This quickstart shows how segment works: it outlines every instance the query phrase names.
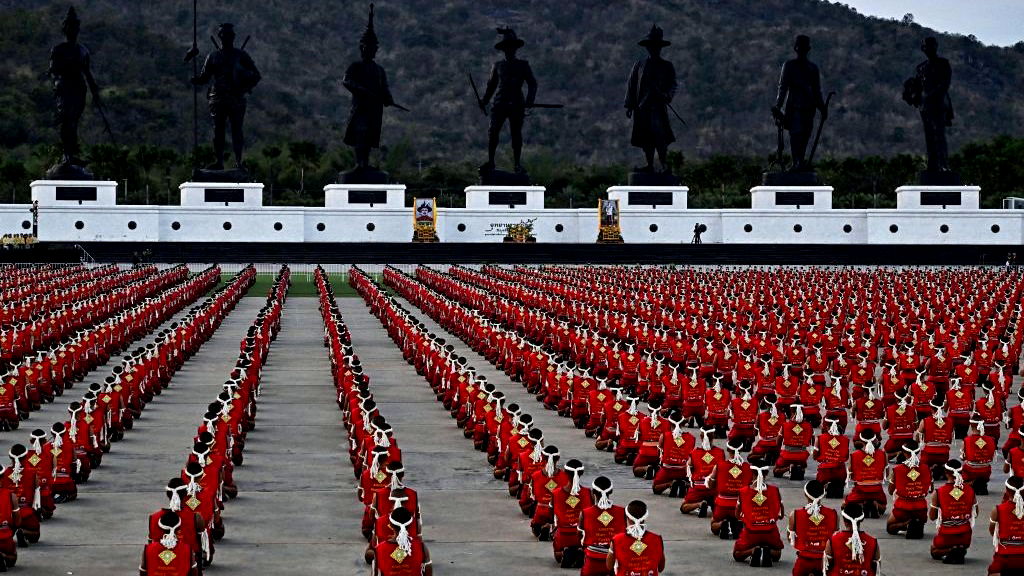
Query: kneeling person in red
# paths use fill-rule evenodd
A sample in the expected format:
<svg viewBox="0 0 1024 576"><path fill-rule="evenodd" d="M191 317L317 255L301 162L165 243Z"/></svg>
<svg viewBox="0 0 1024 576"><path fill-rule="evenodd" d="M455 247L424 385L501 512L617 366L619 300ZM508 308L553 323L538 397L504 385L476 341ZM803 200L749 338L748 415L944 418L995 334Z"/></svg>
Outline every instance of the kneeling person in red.
<svg viewBox="0 0 1024 576"><path fill-rule="evenodd" d="M145 546L139 570L140 576L198 576L199 570L194 553L184 541L176 537L176 533L181 523L178 513L171 511L165 511L160 518L157 524L163 533L159 541L151 542Z"/></svg>
<svg viewBox="0 0 1024 576"><path fill-rule="evenodd" d="M373 576L432 576L432 565L428 550L419 536L410 536L409 527L413 521L413 516L405 507L397 507L390 513L390 520L395 533L395 537L379 541L376 547L372 569Z"/></svg>
<svg viewBox="0 0 1024 576"><path fill-rule="evenodd" d="M580 576L608 576L612 574L607 565L607 559L614 536L625 531L625 511L623 507L614 505L611 497L613 489L611 480L601 475L592 482L592 498L596 499L594 505L584 509L580 517L579 525L584 553L584 558Z"/></svg>
<svg viewBox="0 0 1024 576"><path fill-rule="evenodd" d="M784 515L784 509L778 487L773 485L765 485L764 476L769 467L753 467L756 476L753 486L741 490L737 507L737 518L744 524L733 550L733 557L738 562L745 562L749 559L751 567L769 567L780 558L784 546L779 533L777 523Z"/></svg>
<svg viewBox="0 0 1024 576"><path fill-rule="evenodd" d="M580 486L580 480L584 469L583 462L572 458L565 464L564 469L569 478L568 482L553 493L552 504L554 516L554 529L552 535L554 557L562 568L580 568L583 562L583 550L579 527L582 511L593 504L590 489Z"/></svg>
<svg viewBox="0 0 1024 576"><path fill-rule="evenodd" d="M944 564L963 564L967 550L971 543L973 523L977 513L977 505L975 493L972 487L964 481L961 462L957 460L949 460L944 466L948 480L946 484L939 487L931 496L929 518L936 523L937 533L931 545L931 554L934 559L941 559Z"/></svg>
<svg viewBox="0 0 1024 576"><path fill-rule="evenodd" d="M658 576L665 568L665 559L663 541L661 536L647 530L646 523L648 512L646 503L634 499L624 511L628 524L624 532L613 537L606 562L607 569L613 572L615 576Z"/></svg>
<svg viewBox="0 0 1024 576"><path fill-rule="evenodd" d="M841 513L844 525L843 529L834 533L826 545L824 553L824 569L826 576L877 576L880 560L880 552L875 538L860 530L859 524L864 518L864 511L858 503L848 503Z"/></svg>
<svg viewBox="0 0 1024 576"><path fill-rule="evenodd" d="M831 536L838 529L838 514L834 509L822 506L822 501L825 496L825 486L816 480L812 480L805 485L804 492L808 502L804 507L794 510L789 517L788 526L789 539L796 551L797 556L792 572L793 576L823 576L823 558L824 550Z"/></svg>
<svg viewBox="0 0 1024 576"><path fill-rule="evenodd" d="M994 553L992 562L988 568L988 576L1009 576L1024 573L1024 494L1024 478L1013 476L1005 481L1006 491L1003 501L994 508L990 517L989 531L993 537Z"/></svg>

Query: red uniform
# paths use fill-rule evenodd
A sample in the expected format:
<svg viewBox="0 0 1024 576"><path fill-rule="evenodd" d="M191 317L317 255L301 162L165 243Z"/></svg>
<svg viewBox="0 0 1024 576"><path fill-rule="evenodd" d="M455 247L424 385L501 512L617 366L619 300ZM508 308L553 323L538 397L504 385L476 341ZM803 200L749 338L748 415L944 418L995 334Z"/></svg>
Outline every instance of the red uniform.
<svg viewBox="0 0 1024 576"><path fill-rule="evenodd" d="M956 546L966 548L970 546L972 535L972 523L975 505L975 494L973 488L967 484L959 488L951 483L938 487L937 493L939 512L939 517L937 521L937 533L933 541L932 547L944 549L951 548Z"/></svg>
<svg viewBox="0 0 1024 576"><path fill-rule="evenodd" d="M782 550L784 545L780 537L777 522L782 517L782 507L781 498L778 487L773 485L768 485L764 491L758 491L751 487L747 487L742 490L739 497L738 518L744 525L734 547L734 551L747 550L757 547L764 547L774 550Z"/></svg>
<svg viewBox="0 0 1024 576"><path fill-rule="evenodd" d="M830 544L832 559L828 567L827 576L876 576L873 559L877 546L875 538L864 532L859 532L864 548L863 559L859 560L854 556L849 541L853 535L851 531L842 530L834 533L830 539Z"/></svg>
<svg viewBox="0 0 1024 576"><path fill-rule="evenodd" d="M995 547L993 560L988 569L989 573L1012 573L1024 571L1024 517L1019 517L1014 513L1015 503L1011 500L996 505L996 511L997 521Z"/></svg>
<svg viewBox="0 0 1024 576"><path fill-rule="evenodd" d="M194 554L187 544L183 540L179 540L174 548L167 548L158 541L147 544L144 550L139 572L141 576L194 576L198 574L198 566L194 559Z"/></svg>
<svg viewBox="0 0 1024 576"><path fill-rule="evenodd" d="M637 539L626 533L617 534L612 540L611 546L615 559L615 576L658 576L660 572L659 568L664 558L664 548L661 536L650 532L645 532L641 538Z"/></svg>
<svg viewBox="0 0 1024 576"><path fill-rule="evenodd" d="M602 510L595 505L584 509L580 518L580 528L583 533L582 541L584 548L584 562L581 572L581 576L606 576L610 574L605 564L613 537L624 532L626 525L624 507L613 505L609 510Z"/></svg>
<svg viewBox="0 0 1024 576"><path fill-rule="evenodd" d="M589 488L581 487L578 495L573 495L564 487L553 494L553 507L556 529L552 537L554 550L562 550L568 547L581 546L582 542L578 526L582 511L592 505L592 494Z"/></svg>
<svg viewBox="0 0 1024 576"><path fill-rule="evenodd" d="M799 508L793 512L794 522L794 531L792 535L792 543L796 551L797 558L794 563L793 576L810 576L821 572L824 549L831 536L838 527L838 513L831 508L821 507L819 512L813 516L804 508Z"/></svg>
<svg viewBox="0 0 1024 576"><path fill-rule="evenodd" d="M851 457L851 472L853 483L852 490L846 499L846 503L859 503L874 502L884 509L887 502L887 496L883 486L887 464L887 457L884 452L879 451L869 454L863 450L856 450Z"/></svg>
<svg viewBox="0 0 1024 576"><path fill-rule="evenodd" d="M374 576L422 576L425 558L422 540L418 537L411 537L411 553L405 553L394 540L384 540L378 543L375 550L374 562L375 568Z"/></svg>
<svg viewBox="0 0 1024 576"><path fill-rule="evenodd" d="M895 486L892 516L899 522L905 522L913 519L926 520L928 505L926 498L932 486L930 469L922 464L911 468L905 462L895 466L893 470L893 478Z"/></svg>

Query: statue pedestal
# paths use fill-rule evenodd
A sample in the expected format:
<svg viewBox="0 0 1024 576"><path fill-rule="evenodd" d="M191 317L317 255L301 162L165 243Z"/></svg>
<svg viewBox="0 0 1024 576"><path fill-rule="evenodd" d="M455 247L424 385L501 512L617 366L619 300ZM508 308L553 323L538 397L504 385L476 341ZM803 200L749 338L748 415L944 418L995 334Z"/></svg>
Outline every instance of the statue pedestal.
<svg viewBox="0 0 1024 576"><path fill-rule="evenodd" d="M780 210L810 210L819 211L832 209L832 194L834 189L830 186L758 186L751 189L751 208L757 210L769 209Z"/></svg>
<svg viewBox="0 0 1024 576"><path fill-rule="evenodd" d="M263 183L246 183L198 182L184 182L180 187L180 206L210 206L261 207L263 203Z"/></svg>
<svg viewBox="0 0 1024 576"><path fill-rule="evenodd" d="M666 210L686 210L688 205L688 186L630 186L614 186L607 189L607 196L609 200L618 200L620 211L644 211L661 209Z"/></svg>
<svg viewBox="0 0 1024 576"><path fill-rule="evenodd" d="M466 200L466 209L485 210L544 210L544 202L545 186L493 186L475 185L465 188Z"/></svg>
<svg viewBox="0 0 1024 576"><path fill-rule="evenodd" d="M946 209L969 210L978 210L980 206L980 186L930 186L910 185L900 187L896 190L898 210L942 210Z"/></svg>
<svg viewBox="0 0 1024 576"><path fill-rule="evenodd" d="M406 186L402 184L332 184L325 186L325 207L330 208L380 209L384 208L395 209L401 209L405 207L405 196Z"/></svg>
<svg viewBox="0 0 1024 576"><path fill-rule="evenodd" d="M92 206L116 206L117 183L113 181L61 180L36 180L31 183L31 197L33 202L38 201L40 206L85 205Z"/></svg>

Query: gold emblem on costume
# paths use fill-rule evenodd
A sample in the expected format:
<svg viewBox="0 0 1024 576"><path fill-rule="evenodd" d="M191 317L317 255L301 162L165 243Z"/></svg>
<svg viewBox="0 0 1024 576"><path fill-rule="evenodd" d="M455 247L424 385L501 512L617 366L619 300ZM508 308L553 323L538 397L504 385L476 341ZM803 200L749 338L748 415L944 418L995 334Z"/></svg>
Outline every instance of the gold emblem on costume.
<svg viewBox="0 0 1024 576"><path fill-rule="evenodd" d="M528 444L528 440L525 438L520 438L519 442L518 443L521 448L525 448Z"/></svg>
<svg viewBox="0 0 1024 576"><path fill-rule="evenodd" d="M603 511L597 518L598 521L602 523L602 525L607 526L614 519L613 516L606 511Z"/></svg>
<svg viewBox="0 0 1024 576"><path fill-rule="evenodd" d="M913 481L917 479L920 475L920 474L916 469L912 469L907 473L907 477L911 480Z"/></svg>
<svg viewBox="0 0 1024 576"><path fill-rule="evenodd" d="M903 415L905 412L906 411L904 407L900 406L895 410L895 413L899 415Z"/></svg>
<svg viewBox="0 0 1024 576"><path fill-rule="evenodd" d="M870 467L875 461L874 457L869 455L870 456L865 456L863 460L864 465Z"/></svg>
<svg viewBox="0 0 1024 576"><path fill-rule="evenodd" d="M112 389L117 392L121 392L123 389L123 387L119 384Z"/></svg>
<svg viewBox="0 0 1024 576"><path fill-rule="evenodd" d="M960 488L955 488L955 487L950 491L949 495L956 500L958 500L962 497L964 493Z"/></svg>
<svg viewBox="0 0 1024 576"><path fill-rule="evenodd" d="M405 560L408 555L405 551L400 548L396 548L390 555L390 556L396 563L401 564Z"/></svg>
<svg viewBox="0 0 1024 576"><path fill-rule="evenodd" d="M108 396L104 396L101 400L105 403L109 403L112 401L112 397Z"/></svg>
<svg viewBox="0 0 1024 576"><path fill-rule="evenodd" d="M778 422L778 418L774 416L773 416L768 419L769 424L773 425L773 426Z"/></svg>
<svg viewBox="0 0 1024 576"><path fill-rule="evenodd" d="M752 499L755 504L759 506L763 505L767 498L762 492L757 492Z"/></svg>
<svg viewBox="0 0 1024 576"><path fill-rule="evenodd" d="M816 389L814 386L810 386L808 389L808 393L810 394L814 394L816 393Z"/></svg>
<svg viewBox="0 0 1024 576"><path fill-rule="evenodd" d="M494 409L489 405L485 405L484 407L484 411L486 412L490 412Z"/></svg>
<svg viewBox="0 0 1024 576"><path fill-rule="evenodd" d="M629 548L638 556L642 555L648 546L640 540L636 540Z"/></svg>
<svg viewBox="0 0 1024 576"><path fill-rule="evenodd" d="M236 392L233 397L233 398L237 400L237 399L241 399L241 395L240 394Z"/></svg>
<svg viewBox="0 0 1024 576"><path fill-rule="evenodd" d="M133 381L133 377L130 375L129 375L125 377L125 381L127 382L131 382Z"/></svg>
<svg viewBox="0 0 1024 576"><path fill-rule="evenodd" d="M720 400L722 398L722 394L719 392L715 392L717 393L713 396L716 400Z"/></svg>
<svg viewBox="0 0 1024 576"><path fill-rule="evenodd" d="M702 458L705 464L710 464L714 459L714 458L710 452L706 452Z"/></svg>
<svg viewBox="0 0 1024 576"><path fill-rule="evenodd" d="M872 408L875 404L876 403L872 400L867 400L864 405L865 405L866 408Z"/></svg>
<svg viewBox="0 0 1024 576"><path fill-rule="evenodd" d="M986 446L986 442L984 439L979 437L975 442L975 445L980 449L984 448Z"/></svg>
<svg viewBox="0 0 1024 576"><path fill-rule="evenodd" d="M29 459L29 462L33 467L38 465L38 464L41 460L38 455L33 454Z"/></svg>
<svg viewBox="0 0 1024 576"><path fill-rule="evenodd" d="M939 418L935 420L935 426L939 428L943 428L945 424L945 420L941 418Z"/></svg>
<svg viewBox="0 0 1024 576"><path fill-rule="evenodd" d="M201 503L195 496L191 496L186 502L186 504L190 509L195 510Z"/></svg>
<svg viewBox="0 0 1024 576"><path fill-rule="evenodd" d="M549 491L553 491L558 488L558 483L554 480L553 479L548 481L549 482L545 484L545 488Z"/></svg>
<svg viewBox="0 0 1024 576"><path fill-rule="evenodd" d="M639 419L635 416L634 416L629 419L630 424L635 426L639 421Z"/></svg>
<svg viewBox="0 0 1024 576"><path fill-rule="evenodd" d="M742 469L738 466L734 466L729 470L729 474L734 478L735 478L739 477L742 473Z"/></svg>
<svg viewBox="0 0 1024 576"><path fill-rule="evenodd" d="M622 409L622 405L620 402L616 402L613 406L613 410L618 411Z"/></svg>
<svg viewBox="0 0 1024 576"><path fill-rule="evenodd" d="M803 430L802 426L800 424L796 424L792 429L793 433L797 434L801 434Z"/></svg>
<svg viewBox="0 0 1024 576"><path fill-rule="evenodd" d="M862 376L866 374L866 373L865 369L861 368L860 370L859 368L858 374Z"/></svg>
<svg viewBox="0 0 1024 576"><path fill-rule="evenodd" d="M87 424L91 424L92 423L94 419L93 420L92 416L86 416L85 419L84 419Z"/></svg>
<svg viewBox="0 0 1024 576"><path fill-rule="evenodd" d="M964 374L970 375L972 372L971 368L965 368L964 372L966 373Z"/></svg>
<svg viewBox="0 0 1024 576"><path fill-rule="evenodd" d="M579 504L580 500L577 496L571 495L564 502L571 508L575 508Z"/></svg>
<svg viewBox="0 0 1024 576"><path fill-rule="evenodd" d="M59 456L62 452L62 450L58 448L54 448L51 450L51 454L55 457Z"/></svg>
<svg viewBox="0 0 1024 576"><path fill-rule="evenodd" d="M176 554L171 550L165 550L158 554L158 558L163 561L165 565L169 565L176 557Z"/></svg>
<svg viewBox="0 0 1024 576"><path fill-rule="evenodd" d="M606 397L604 393L599 393L597 397L598 400L600 401L604 401Z"/></svg>
<svg viewBox="0 0 1024 576"><path fill-rule="evenodd" d="M382 471L378 471L374 476L374 480L379 483L380 483L387 479L387 478L386 474Z"/></svg>
<svg viewBox="0 0 1024 576"><path fill-rule="evenodd" d="M677 437L679 438L674 438L674 441L677 447L681 447L684 443L684 441L685 441L683 437Z"/></svg>
<svg viewBox="0 0 1024 576"><path fill-rule="evenodd" d="M744 409L748 409L750 406L750 402L748 401L744 401L741 403L741 407Z"/></svg>
<svg viewBox="0 0 1024 576"><path fill-rule="evenodd" d="M816 525L820 525L820 523L824 520L824 516L819 513L808 517L810 518L809 519L809 520Z"/></svg>
<svg viewBox="0 0 1024 576"><path fill-rule="evenodd" d="M837 438L833 437L828 443L831 448L835 449L840 443Z"/></svg>

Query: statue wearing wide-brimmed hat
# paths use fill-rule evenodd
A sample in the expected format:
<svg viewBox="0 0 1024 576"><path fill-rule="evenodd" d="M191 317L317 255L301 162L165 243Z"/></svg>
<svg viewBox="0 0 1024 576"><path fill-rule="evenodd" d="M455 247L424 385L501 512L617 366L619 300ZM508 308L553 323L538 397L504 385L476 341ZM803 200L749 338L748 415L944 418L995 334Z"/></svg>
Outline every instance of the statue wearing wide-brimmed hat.
<svg viewBox="0 0 1024 576"><path fill-rule="evenodd" d="M380 147L384 107L396 106L390 90L385 70L374 61L379 47L379 40L375 32L374 19L374 5L371 3L366 27L359 41L360 60L351 64L346 70L342 84L353 95L344 142L354 149L356 160L356 169L342 175L341 180L345 183L387 183L387 176L370 165L370 150Z"/></svg>
<svg viewBox="0 0 1024 576"><path fill-rule="evenodd" d="M516 53L526 43L510 28L497 28L502 39L494 45L495 49L503 52L506 58L493 64L483 97L478 95L478 104L484 113L488 114L488 104L494 99L489 113L490 119L488 131L488 160L480 169L481 183L505 183L493 181L495 175L500 175L495 169L495 157L501 131L507 120L509 126L513 153L515 173L524 184L529 181L522 163L522 128L526 110L533 106L537 90L537 84L528 61L517 58ZM524 83L528 89L524 98L523 89Z"/></svg>
<svg viewBox="0 0 1024 576"><path fill-rule="evenodd" d="M664 30L653 24L648 35L637 43L648 51L648 56L637 61L632 68L626 89L625 104L627 116L633 120L631 140L633 146L643 149L647 165L636 170L642 173L655 173L654 158L656 152L660 163L660 172L668 174L669 170L666 161L668 146L676 139L670 123L669 106L677 91L676 73L673 64L661 57L661 50L672 43L664 39Z"/></svg>

